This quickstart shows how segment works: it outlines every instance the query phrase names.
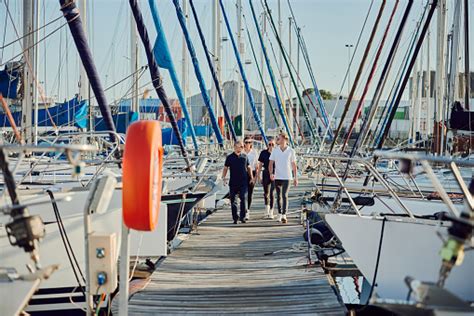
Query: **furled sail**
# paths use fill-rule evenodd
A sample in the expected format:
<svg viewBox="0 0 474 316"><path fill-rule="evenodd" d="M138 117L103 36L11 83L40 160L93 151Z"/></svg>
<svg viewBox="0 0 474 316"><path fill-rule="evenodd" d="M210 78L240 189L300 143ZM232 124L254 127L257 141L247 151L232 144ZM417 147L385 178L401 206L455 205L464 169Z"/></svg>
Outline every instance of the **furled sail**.
<svg viewBox="0 0 474 316"><path fill-rule="evenodd" d="M237 140L235 130L233 124L232 119L229 113L226 105L224 99L214 66L210 57L209 52L200 23L198 19L193 0L190 0L190 4L195 21L198 32L205 52L205 54L212 76L217 92L220 101L224 112L224 116L228 125L232 138L235 142Z"/></svg>
<svg viewBox="0 0 474 316"><path fill-rule="evenodd" d="M168 70L185 118L186 122L188 126L188 130L191 136L196 153L199 148L196 136L190 115L187 108L186 101L179 83L173 61L170 54L168 45L162 25L158 10L155 3L155 0L149 0L149 4L157 33L157 36L153 50L157 64L160 67Z"/></svg>
<svg viewBox="0 0 474 316"><path fill-rule="evenodd" d="M249 99L254 118L256 122L265 144L269 143L268 142L264 129L254 101L253 95L248 82L241 60L240 56L230 24L223 4L222 0L219 0L220 5L227 30L232 43L233 48L244 84L247 95ZM244 126L241 128L244 129Z"/></svg>
<svg viewBox="0 0 474 316"><path fill-rule="evenodd" d="M290 138L290 142L293 147L293 139L285 114L278 89L277 87L275 78L270 62L266 48L264 44L263 37L259 28L258 22L255 11L254 7L251 0L249 0L249 4L251 9L252 16L257 30L257 32L266 64L270 77L276 100L279 112L284 126L286 131Z"/></svg>
<svg viewBox="0 0 474 316"><path fill-rule="evenodd" d="M205 82L200 69L199 63L197 59L196 53L189 34L186 24L184 14L181 8L178 0L173 0L179 22L180 23L191 58L194 68L195 73L198 80L201 93L208 111L212 126L214 130L217 140L220 145L223 145L223 139L217 120L215 116Z"/></svg>
<svg viewBox="0 0 474 316"><path fill-rule="evenodd" d="M129 0L129 2L137 27L139 34L144 46L153 85L157 94L161 101L168 117L173 130L175 134L183 157L187 165L188 169L191 169L191 163L188 156L183 139L181 134L175 117L172 110L165 91L162 84L162 79L152 49L150 39L140 10L136 0Z"/></svg>

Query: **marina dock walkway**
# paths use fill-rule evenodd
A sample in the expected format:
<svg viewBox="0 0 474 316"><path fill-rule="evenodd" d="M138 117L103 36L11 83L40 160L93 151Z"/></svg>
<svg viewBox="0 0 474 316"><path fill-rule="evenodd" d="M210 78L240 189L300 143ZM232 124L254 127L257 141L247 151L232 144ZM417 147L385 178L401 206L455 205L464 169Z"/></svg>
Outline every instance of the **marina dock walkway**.
<svg viewBox="0 0 474 316"><path fill-rule="evenodd" d="M132 296L129 303L129 315L176 314L305 314L344 315L347 310L318 263L308 267L307 250L302 238L303 230L297 212L289 216L289 223L285 225L263 218L263 199L260 185L254 194L255 200L251 210L251 217L249 223L236 225L232 223L230 208L227 207L212 214L200 225L198 229L160 264L146 287ZM310 188L308 181L290 192L290 208L293 212L299 209L301 197L304 191Z"/></svg>

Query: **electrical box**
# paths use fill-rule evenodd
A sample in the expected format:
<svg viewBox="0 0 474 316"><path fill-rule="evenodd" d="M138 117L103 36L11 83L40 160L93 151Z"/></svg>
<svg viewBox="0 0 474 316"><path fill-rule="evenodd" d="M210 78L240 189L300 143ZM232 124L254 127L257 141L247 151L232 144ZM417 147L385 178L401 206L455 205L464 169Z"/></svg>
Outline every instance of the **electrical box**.
<svg viewBox="0 0 474 316"><path fill-rule="evenodd" d="M89 269L90 291L92 295L113 293L117 286L117 246L115 233L109 234L92 233L89 237Z"/></svg>

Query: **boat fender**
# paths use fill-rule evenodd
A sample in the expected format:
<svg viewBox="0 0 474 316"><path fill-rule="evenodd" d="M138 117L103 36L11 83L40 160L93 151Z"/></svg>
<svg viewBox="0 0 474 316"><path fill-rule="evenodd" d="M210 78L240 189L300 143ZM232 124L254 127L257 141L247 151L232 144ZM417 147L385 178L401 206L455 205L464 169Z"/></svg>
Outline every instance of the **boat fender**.
<svg viewBox="0 0 474 316"><path fill-rule="evenodd" d="M310 229L310 234L311 244L314 245L320 245L324 243L324 237L322 233L317 229L313 228ZM307 235L306 231L303 235L303 237L306 242L308 241Z"/></svg>
<svg viewBox="0 0 474 316"><path fill-rule="evenodd" d="M328 227L322 217L316 212L310 211L307 216L311 228L310 233L311 244L316 245L321 245L331 240L334 236L332 232ZM307 241L306 231L303 235L304 240Z"/></svg>
<svg viewBox="0 0 474 316"><path fill-rule="evenodd" d="M161 128L160 123L156 121L147 120L145 121L138 121L131 124L127 131L123 157L123 192L122 197L123 219L124 223L128 228L143 231L153 231L157 223L160 206L162 187L162 177L163 153Z"/></svg>

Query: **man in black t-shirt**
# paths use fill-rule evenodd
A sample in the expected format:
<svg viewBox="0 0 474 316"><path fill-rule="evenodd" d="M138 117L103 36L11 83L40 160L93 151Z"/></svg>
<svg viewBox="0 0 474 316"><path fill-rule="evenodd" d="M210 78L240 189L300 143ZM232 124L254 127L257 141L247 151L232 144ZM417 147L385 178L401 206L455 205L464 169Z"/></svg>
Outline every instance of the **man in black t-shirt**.
<svg viewBox="0 0 474 316"><path fill-rule="evenodd" d="M268 137L268 147L260 153L258 160L259 162L257 168L257 177L260 177L260 171L263 170L261 182L264 190L264 198L265 210L266 214L265 217L269 219L273 219L274 193L274 181L271 180L269 170L269 159L272 151L275 146L275 142L273 137Z"/></svg>
<svg viewBox="0 0 474 316"><path fill-rule="evenodd" d="M236 225L240 217L241 223L245 223L245 217L247 210L247 200L248 182L253 183L254 181L253 175L246 155L242 153L243 147L242 141L237 141L234 146L234 152L226 157L225 163L222 175L222 179L225 179L228 170L230 170L229 190L232 212L232 217ZM239 194L240 204L240 215L239 217L237 202L236 198ZM248 181L249 177L251 181Z"/></svg>

